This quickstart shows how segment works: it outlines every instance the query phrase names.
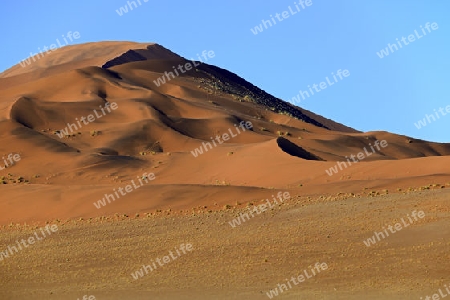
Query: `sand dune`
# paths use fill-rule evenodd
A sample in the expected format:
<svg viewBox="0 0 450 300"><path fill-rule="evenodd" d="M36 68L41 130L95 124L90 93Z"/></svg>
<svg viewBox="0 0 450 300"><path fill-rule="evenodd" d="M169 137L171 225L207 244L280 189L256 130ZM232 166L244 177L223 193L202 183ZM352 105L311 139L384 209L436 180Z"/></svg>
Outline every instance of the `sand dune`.
<svg viewBox="0 0 450 300"><path fill-rule="evenodd" d="M0 209L9 213L0 215L0 226L12 223L42 224L47 221L98 218L109 216L168 212L175 216L200 209L213 212L257 202L270 197L278 191L285 191L320 206L320 199L340 199L339 195L362 198L395 193L400 197L409 190L448 189L450 180L450 144L434 143L383 131L361 132L275 98L235 74L211 65L201 64L189 71L168 80L167 75L177 65L188 61L160 45L123 42L105 42L68 46L38 60L25 69L18 65L0 74L0 155L20 154L20 161L0 171L1 194ZM107 195L146 174L155 173L155 179L100 209L93 205ZM351 163L350 156L365 155L360 161ZM165 75L166 83L154 83ZM382 140L388 146L376 148ZM327 227L336 221L328 219ZM277 281L272 277L269 286ZM193 229L187 235L196 235Z"/></svg>
<svg viewBox="0 0 450 300"><path fill-rule="evenodd" d="M65 47L40 60L27 74L32 74L28 82L22 82L22 76L10 71L3 73L0 84L6 80L16 81L4 88L0 97L2 117L3 139L9 142L0 146L2 153L18 152L24 158L20 163L10 168L38 191L43 188L43 195L48 186L61 190L69 178L73 186L90 184L94 181L115 184L103 178L120 173L120 183L135 177L144 169L155 171L158 178L153 185L181 185L200 186L223 182L230 187L291 188L302 184L302 192L316 194L322 185L346 180L354 183L352 191L361 189L364 184L390 178L422 178L420 185L433 179L429 176L439 176L449 173L442 167L450 154L450 145L428 142L384 132L362 133L308 112L276 99L230 72L204 64L159 86L152 82L176 65L187 60L156 44L145 44L106 42ZM377 140L386 140L388 147L374 152L362 162L345 168L330 177L325 171L347 158L373 146ZM118 108L87 124L78 122L111 103L115 103ZM40 73L52 65L59 65L65 68L41 78ZM237 132L242 121L253 125L250 129ZM66 196L61 201L76 202L76 197ZM226 194L216 200L221 203L228 203ZM18 209L9 219L21 219ZM97 213L92 207L85 212L86 216ZM231 132L231 136L225 141L219 138ZM203 154L191 155L196 149L201 149ZM410 165L413 158L424 158L414 162L412 170ZM57 133L64 133L65 128L67 133L61 139ZM127 211L144 209L136 206ZM32 218L39 219L37 211Z"/></svg>

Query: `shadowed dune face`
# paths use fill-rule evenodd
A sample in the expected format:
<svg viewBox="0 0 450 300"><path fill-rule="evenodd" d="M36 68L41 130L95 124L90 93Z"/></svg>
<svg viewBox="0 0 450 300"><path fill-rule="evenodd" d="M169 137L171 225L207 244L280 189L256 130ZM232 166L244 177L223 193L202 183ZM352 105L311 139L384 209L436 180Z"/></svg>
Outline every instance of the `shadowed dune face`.
<svg viewBox="0 0 450 300"><path fill-rule="evenodd" d="M294 156L308 160L323 160L318 157L306 151L302 148L282 137L278 137L280 138L277 138L277 143L280 148L285 152L293 156Z"/></svg>
<svg viewBox="0 0 450 300"><path fill-rule="evenodd" d="M12 106L10 112L10 119L28 128L32 129L38 126L42 126L45 124L45 120L49 117L41 107L36 105L35 102L28 98L20 97Z"/></svg>
<svg viewBox="0 0 450 300"><path fill-rule="evenodd" d="M386 132L373 132L363 133L275 98L231 72L206 64L200 64L177 76L167 76L177 65L191 62L157 44L106 42L65 47L40 60L27 70L19 70L17 65L0 75L0 135L4 143L0 145L1 154L19 153L23 159L7 171L23 177L44 196L47 187L59 188L64 195L62 205L77 202L77 197L62 192L65 184L70 183L81 188L95 182L103 185L85 200L91 203L107 191L134 178L145 171L155 173L157 178L150 186L189 186L190 193L198 192L198 199L207 199L211 190L198 188L217 184L226 188L238 187L263 189L305 186L301 192L315 194L324 184L337 185L331 189L339 189L339 184L345 179L344 189L359 190L370 182L375 186L394 178L398 182L405 182L411 177L420 182L448 175L441 162L447 161L450 153L450 145L418 140ZM138 200L125 209L138 211L175 201L178 208L189 206L195 203L184 198L168 199L165 193L152 202ZM349 161L349 157L364 153L366 157L359 163L350 166L329 177L325 171L335 166L337 161ZM39 211L31 211L24 215L13 209L11 214L22 220L39 219ZM66 217L97 214L87 205L86 211L66 212ZM232 202L226 192L215 201L222 203ZM377 149L376 144L384 140L388 146ZM249 192L241 201L254 200ZM165 83L156 84L160 78L165 78ZM11 193L23 193L12 188ZM414 168L409 162L414 159Z"/></svg>

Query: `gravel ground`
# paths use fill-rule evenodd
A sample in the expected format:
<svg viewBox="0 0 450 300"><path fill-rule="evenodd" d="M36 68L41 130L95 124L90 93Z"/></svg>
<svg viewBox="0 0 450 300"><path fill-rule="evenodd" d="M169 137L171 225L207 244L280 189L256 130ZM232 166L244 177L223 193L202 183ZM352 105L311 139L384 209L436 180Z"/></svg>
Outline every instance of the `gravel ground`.
<svg viewBox="0 0 450 300"><path fill-rule="evenodd" d="M85 295L92 295L97 299L268 299L266 292L312 268L316 262L326 263L328 268L301 283L283 291L276 299L414 299L431 295L450 283L450 218L448 202L450 189L439 189L384 195L374 197L345 195L318 198L296 197L254 216L234 228L229 223L241 213L248 212L247 204L215 210L203 207L183 212L162 212L137 216L118 215L87 220L52 221L48 223L58 225L58 231L0 261L0 299L81 299ZM28 239L46 225L11 225L0 228L0 253L21 239ZM424 212L426 217L368 247L362 242L386 226L393 225L415 210ZM160 258L160 266L135 280L132 273ZM161 264L164 257L180 248L182 244L191 244L193 249Z"/></svg>

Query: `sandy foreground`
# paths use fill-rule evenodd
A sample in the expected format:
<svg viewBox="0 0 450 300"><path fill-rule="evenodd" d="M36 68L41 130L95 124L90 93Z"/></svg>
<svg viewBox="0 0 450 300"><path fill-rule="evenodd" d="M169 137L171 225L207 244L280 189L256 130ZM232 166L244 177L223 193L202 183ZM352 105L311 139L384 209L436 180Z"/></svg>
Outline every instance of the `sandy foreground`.
<svg viewBox="0 0 450 300"><path fill-rule="evenodd" d="M181 212L167 211L136 216L121 215L80 220L48 222L58 226L57 232L0 261L0 299L80 299L85 295L92 295L99 299L269 299L266 293L295 276L303 274L318 262L327 264L327 269L281 293L276 299L418 299L436 293L450 283L446 275L450 266L450 235L448 198L450 190L446 188L382 195L374 197L363 196L303 197L295 196L249 219L233 228L229 222L242 213L249 212L247 203L213 209L203 207ZM17 240L33 236L44 224L21 226L12 224L3 226L0 232L0 245L14 245ZM368 247L363 242L387 226L400 222L402 217L410 225ZM131 274L165 256L177 249L180 255L136 280ZM407 218L414 211L424 211L425 216L410 224ZM192 249L183 254L180 249L181 244L192 244Z"/></svg>

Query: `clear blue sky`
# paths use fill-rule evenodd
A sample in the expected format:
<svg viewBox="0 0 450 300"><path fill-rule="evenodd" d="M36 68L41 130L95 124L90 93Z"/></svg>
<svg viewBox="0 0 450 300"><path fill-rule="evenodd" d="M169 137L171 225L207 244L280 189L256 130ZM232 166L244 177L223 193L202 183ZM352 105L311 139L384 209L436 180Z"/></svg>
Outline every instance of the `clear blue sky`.
<svg viewBox="0 0 450 300"><path fill-rule="evenodd" d="M301 102L299 106L362 131L383 130L432 141L449 142L450 113L418 130L414 124L441 107L450 106L450 30L450 2L441 0L336 0L316 1L297 12L295 5L299 0L258 1L254 0L198 1L172 1L140 0L140 6L120 16L115 10L128 4L126 0L32 1L4 1L0 14L2 49L0 71L5 70L44 46L48 46L69 31L78 31L82 37L76 43L110 40L125 40L141 42L156 42L187 58L194 57L203 50L213 50L216 56L208 62L233 72L279 98L289 100L310 85L324 81L339 69L348 69L351 75ZM414 33L415 29L422 37L400 48L382 59L377 56L377 52L400 39ZM260 24L262 19L269 20L269 16L288 11L289 17L256 35L249 30ZM436 21L439 28L424 36L419 27ZM289 5L295 13L289 13Z"/></svg>

